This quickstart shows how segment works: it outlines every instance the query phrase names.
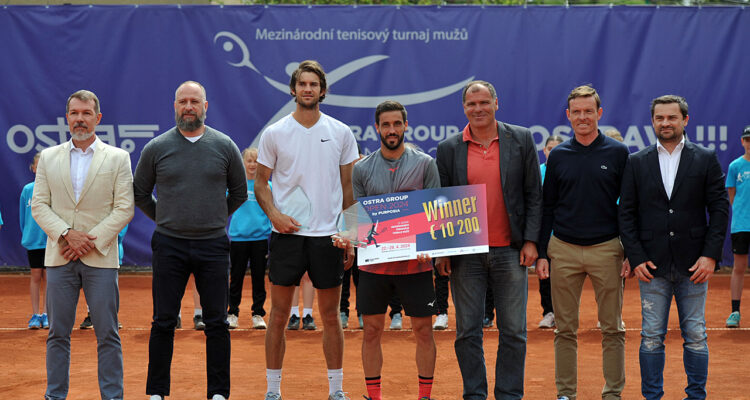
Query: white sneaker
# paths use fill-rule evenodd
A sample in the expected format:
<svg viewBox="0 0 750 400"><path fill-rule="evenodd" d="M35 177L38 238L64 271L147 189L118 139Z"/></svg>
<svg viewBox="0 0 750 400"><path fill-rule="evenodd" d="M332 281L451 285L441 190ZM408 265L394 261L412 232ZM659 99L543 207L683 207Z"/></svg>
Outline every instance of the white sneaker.
<svg viewBox="0 0 750 400"><path fill-rule="evenodd" d="M159 395L151 395L149 399L150 400L163 400L163 397Z"/></svg>
<svg viewBox="0 0 750 400"><path fill-rule="evenodd" d="M238 328L238 316L233 314L228 314L227 318L228 326L229 324L229 329L233 329Z"/></svg>
<svg viewBox="0 0 750 400"><path fill-rule="evenodd" d="M212 398L212 400L226 400L226 399L223 395L217 394L215 394Z"/></svg>
<svg viewBox="0 0 750 400"><path fill-rule="evenodd" d="M556 327L555 326L555 322L554 313L550 312L547 312L543 317L541 321L539 322L538 327L541 328L545 328L547 329Z"/></svg>
<svg viewBox="0 0 750 400"><path fill-rule="evenodd" d="M253 315L252 318L252 323L253 329L266 329L266 324L264 321L262 316L258 315Z"/></svg>
<svg viewBox="0 0 750 400"><path fill-rule="evenodd" d="M391 330L401 330L402 328L402 317L401 313L398 313L393 315L389 328Z"/></svg>
<svg viewBox="0 0 750 400"><path fill-rule="evenodd" d="M434 330L443 330L447 329L448 323L448 318L447 314L438 314L436 318L433 327Z"/></svg>
<svg viewBox="0 0 750 400"><path fill-rule="evenodd" d="M329 395L328 400L351 400L350 398L346 396L345 392L339 390Z"/></svg>

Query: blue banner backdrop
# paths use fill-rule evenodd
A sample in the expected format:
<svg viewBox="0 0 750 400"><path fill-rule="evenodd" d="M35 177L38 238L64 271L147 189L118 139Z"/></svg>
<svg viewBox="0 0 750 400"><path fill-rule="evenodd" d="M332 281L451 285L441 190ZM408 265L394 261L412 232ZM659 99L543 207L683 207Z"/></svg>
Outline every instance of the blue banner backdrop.
<svg viewBox="0 0 750 400"><path fill-rule="evenodd" d="M395 99L408 106L410 127L406 139L433 155L438 142L462 129L466 122L461 105L460 88L471 79L487 79L497 87L500 105L497 119L531 127L540 150L549 134L571 135L565 112L568 91L579 84L590 83L600 91L605 111L600 125L619 128L632 151L655 143L649 112L650 99L668 92L685 96L690 105L689 139L717 149L723 166L742 154L739 133L750 121L749 108L750 60L750 9L717 7L541 7L231 6L5 6L0 9L0 136L0 159L3 165L0 210L5 225L0 232L0 265L27 265L18 224L19 196L23 185L34 179L27 166L36 152L69 139L64 113L66 98L82 87L94 91L101 100L103 118L97 132L104 141L130 151L134 168L145 142L174 125L173 92L181 81L198 80L206 86L209 105L206 123L231 135L241 149L254 144L263 128L294 109L288 89L289 73L303 59L318 59L326 69L330 91L321 110L349 124L366 154L380 146L373 124L374 105L385 99ZM150 265L150 238L154 225L138 210L125 239L125 264Z"/></svg>

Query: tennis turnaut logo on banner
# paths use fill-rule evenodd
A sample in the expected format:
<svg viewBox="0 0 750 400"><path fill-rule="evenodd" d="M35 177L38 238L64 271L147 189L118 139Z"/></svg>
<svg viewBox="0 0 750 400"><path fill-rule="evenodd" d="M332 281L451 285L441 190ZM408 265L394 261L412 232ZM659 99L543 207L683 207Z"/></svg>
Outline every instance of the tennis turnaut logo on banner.
<svg viewBox="0 0 750 400"><path fill-rule="evenodd" d="M341 107L360 108L374 108L381 102L391 99L396 99L405 106L429 102L442 98L459 91L469 82L473 80L474 75L461 81L444 87L426 91L406 94L397 94L381 96L358 96L335 94L327 94L325 102L329 105ZM220 31L214 37L214 43L219 43L225 52L230 53L238 49L242 57L237 61L226 60L229 65L239 68L247 68L261 75L271 86L284 93L288 93L289 89L288 85L277 81L263 74L250 60L250 52L245 42L237 35L228 31ZM338 81L370 65L391 58L386 55L371 55L356 59L335 68L326 74L327 81L329 88ZM295 101L291 99L279 109L263 127L261 132L268 126L295 110ZM300 62L290 62L285 67L285 72L290 76ZM252 144L257 145L261 135L257 135Z"/></svg>

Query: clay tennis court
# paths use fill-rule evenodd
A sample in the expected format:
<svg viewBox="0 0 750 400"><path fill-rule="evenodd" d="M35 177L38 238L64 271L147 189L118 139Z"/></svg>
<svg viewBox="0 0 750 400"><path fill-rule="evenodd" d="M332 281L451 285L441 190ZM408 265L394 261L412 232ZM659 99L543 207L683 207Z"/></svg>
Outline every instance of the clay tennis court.
<svg viewBox="0 0 750 400"><path fill-rule="evenodd" d="M27 275L0 275L0 291L3 300L0 310L0 399L37 399L43 397L46 383L45 360L46 330L29 331L25 329L30 313ZM746 371L749 366L750 328L724 329L724 323L729 307L729 275L716 275L711 279L706 310L710 355L708 399L748 399ZM121 302L120 318L124 326L121 333L124 356L126 398L145 398L148 341L151 315L151 275L123 274L120 278ZM285 400L327 399L327 383L321 345L321 331L287 331L287 348L282 384L282 394ZM232 399L262 399L266 389L263 340L264 331L241 328L249 326L249 306L244 303L250 298L249 283L245 291L239 330L232 330ZM531 274L529 282L528 323L528 347L526 363L526 399L551 399L555 397L554 372L553 331L537 329L536 324L541 316L537 279ZM417 392L417 375L413 356L415 349L408 319L404 318L404 331L387 331L383 337L384 356L383 379L384 398L390 400L415 399ZM205 362L203 333L183 328L175 334L175 352L172 369L172 393L169 399L190 400L205 399ZM600 333L596 328L596 309L591 286L587 280L582 297L579 338L579 400L599 399L602 385ZM72 340L70 400L94 400L98 398L95 332L76 329L86 310L81 300ZM623 399L640 399L640 379L638 361L640 310L637 281L628 279L625 292L624 320L626 324L626 367L627 381ZM448 331L435 332L438 356L433 397L440 400L461 399L461 380L453 348L455 321L451 308ZM679 334L676 309L673 304L666 343L665 399L682 399L685 380L682 364L682 340ZM344 388L352 399L361 399L366 392L360 358L362 330L346 329ZM488 328L485 332L485 347L488 370L493 377L498 330ZM192 301L188 292L183 304L184 327L191 328ZM350 327L357 325L352 311ZM750 279L746 279L746 287L750 287Z"/></svg>

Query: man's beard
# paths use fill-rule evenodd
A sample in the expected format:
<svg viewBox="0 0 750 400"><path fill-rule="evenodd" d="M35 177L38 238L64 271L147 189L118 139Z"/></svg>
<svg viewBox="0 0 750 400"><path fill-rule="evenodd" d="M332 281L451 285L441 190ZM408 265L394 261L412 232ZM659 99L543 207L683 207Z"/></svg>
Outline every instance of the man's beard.
<svg viewBox="0 0 750 400"><path fill-rule="evenodd" d="M76 132L77 128L81 128L88 129L88 126L81 122L75 124L73 128L70 132L73 139L77 141L85 141L91 138L95 133L94 131L88 132L78 133Z"/></svg>
<svg viewBox="0 0 750 400"><path fill-rule="evenodd" d="M91 138L95 133L95 132L91 131L93 132L85 132L81 133L71 132L71 135L74 141L85 141Z"/></svg>
<svg viewBox="0 0 750 400"><path fill-rule="evenodd" d="M394 144L396 145L390 145L387 141L390 135L385 135L387 136L380 135L381 141L386 148L390 150L395 150L399 148L403 142L404 140L404 135L399 136L398 141Z"/></svg>
<svg viewBox="0 0 750 400"><path fill-rule="evenodd" d="M655 132L658 139L662 142L667 142L665 143L673 142L677 142L681 141L684 134L684 129L680 130L677 128L673 128L670 138L665 135L667 134L662 134L659 129Z"/></svg>
<svg viewBox="0 0 750 400"><path fill-rule="evenodd" d="M307 104L303 103L300 99L295 99L298 105L302 108L308 110L313 110L320 104L320 100L318 97L318 99Z"/></svg>
<svg viewBox="0 0 750 400"><path fill-rule="evenodd" d="M193 132L200 128L204 125L205 117L205 113L200 114L196 113L183 113L182 115L175 113L175 118L177 127L182 131ZM193 115L196 117L191 120L186 120L183 115Z"/></svg>

